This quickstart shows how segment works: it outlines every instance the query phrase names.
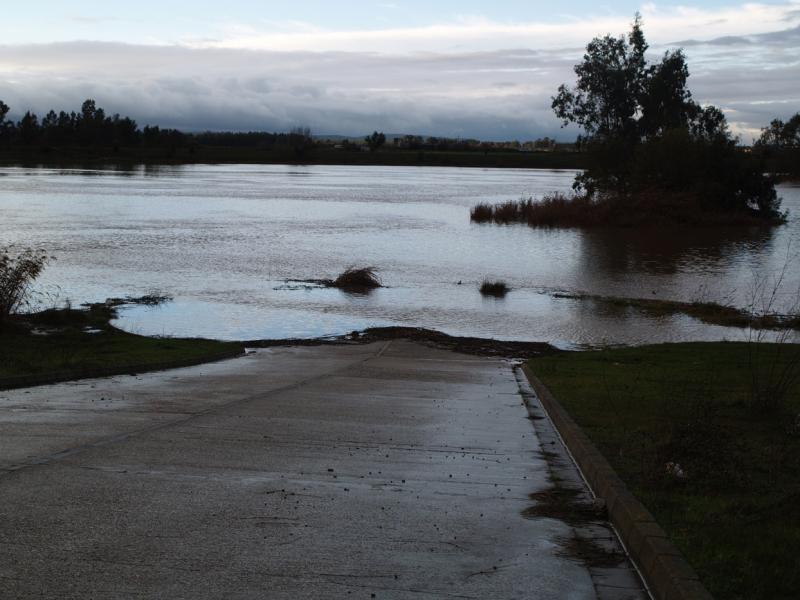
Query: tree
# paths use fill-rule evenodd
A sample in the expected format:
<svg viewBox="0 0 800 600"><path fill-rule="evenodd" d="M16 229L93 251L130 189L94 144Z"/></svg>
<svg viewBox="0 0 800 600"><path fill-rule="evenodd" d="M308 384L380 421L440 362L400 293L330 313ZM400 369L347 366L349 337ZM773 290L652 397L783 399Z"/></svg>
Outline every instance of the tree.
<svg viewBox="0 0 800 600"><path fill-rule="evenodd" d="M384 145L386 142L386 137L384 133L375 131L370 135L365 138L365 141L369 147L370 151L374 152Z"/></svg>
<svg viewBox="0 0 800 600"><path fill-rule="evenodd" d="M297 159L301 159L305 157L309 149L313 147L313 139L311 130L308 126L293 127L287 137L289 145L293 148L294 155Z"/></svg>
<svg viewBox="0 0 800 600"><path fill-rule="evenodd" d="M697 110L687 86L687 81L689 74L684 55L681 49L673 52L666 52L660 63L649 67L644 77L639 102L641 106L641 117L638 122L639 134L646 138L662 135L668 130L685 128Z"/></svg>
<svg viewBox="0 0 800 600"><path fill-rule="evenodd" d="M625 140L632 142L657 136L671 129L685 128L701 110L692 100L687 84L689 73L684 53L680 50L666 52L659 63L647 66L645 54L648 47L643 34L641 17L637 13L628 38L607 36L591 40L581 63L575 66L577 83L574 89L561 84L551 106L564 126L573 123L579 125L594 141L609 140Z"/></svg>
<svg viewBox="0 0 800 600"><path fill-rule="evenodd" d="M574 67L577 78L577 85L572 89L563 84L559 87L557 96L553 98L552 107L563 125L575 123L582 127L590 136L601 138L618 138L634 135L638 102L642 94L646 66L644 54L647 48L641 28L641 18L637 15L629 38L608 36L594 39L588 44L582 62Z"/></svg>
<svg viewBox="0 0 800 600"><path fill-rule="evenodd" d="M689 71L683 50L668 51L655 64L648 64L645 56L648 46L643 34L641 17L637 14L628 37L598 37L588 44L582 61L574 69L577 79L574 89L562 84L552 102L552 108L564 127L573 122L586 133L582 141L588 149L590 167L576 178L574 187L591 197L613 198L616 203L636 204L644 192L663 204L679 200L684 211L730 211L775 220L782 219L773 183L753 161L736 148L736 140L730 136L723 112L719 108L695 104L687 85Z"/></svg>
<svg viewBox="0 0 800 600"><path fill-rule="evenodd" d="M714 106L707 106L705 107L695 107L690 125L692 135L697 139L711 143L716 141L722 143L730 139L730 134L724 114L720 109Z"/></svg>
<svg viewBox="0 0 800 600"><path fill-rule="evenodd" d="M7 116L10 110L10 107L2 101L0 101L0 142L8 142L10 136L8 131L13 127L13 123L7 122Z"/></svg>
<svg viewBox="0 0 800 600"><path fill-rule="evenodd" d="M40 132L40 128L37 115L29 111L27 111L17 125L17 130L20 142L24 145L30 145L36 143L38 140Z"/></svg>
<svg viewBox="0 0 800 600"><path fill-rule="evenodd" d="M800 148L800 111L785 122L780 119L774 119L767 128L762 129L762 133L756 144L762 146L776 148Z"/></svg>
<svg viewBox="0 0 800 600"><path fill-rule="evenodd" d="M112 117L113 133L113 139L114 143L124 146L133 146L137 144L139 140L139 134L137 122L128 117L121 117L118 113Z"/></svg>

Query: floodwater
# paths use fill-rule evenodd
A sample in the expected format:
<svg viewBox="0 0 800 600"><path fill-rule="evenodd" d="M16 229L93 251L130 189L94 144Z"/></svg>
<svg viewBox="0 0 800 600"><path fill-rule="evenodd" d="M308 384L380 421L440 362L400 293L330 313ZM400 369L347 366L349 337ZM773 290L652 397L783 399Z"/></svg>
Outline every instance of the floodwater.
<svg viewBox="0 0 800 600"><path fill-rule="evenodd" d="M559 345L637 343L684 340L745 339L743 330L707 325L685 315L655 317L633 309L557 297L561 291L639 298L723 302L745 307L751 303L754 282L786 272L777 301L784 308L797 297L800 275L797 259L800 239L800 186L782 185L778 190L791 214L789 225L771 229L714 229L548 230L469 223L469 208L477 202L496 202L569 190L575 171L438 168L256 165L195 165L94 170L0 167L0 245L41 246L56 257L39 283L43 303L102 301L109 297L157 292L175 297L173 302L154 308L137 306L123 309L117 325L141 334L229 339L300 338L336 335L376 325L427 327L451 334L553 342ZM364 297L285 281L332 277L350 265L375 265L386 287ZM505 280L513 289L504 300L483 299L477 289L485 278Z"/></svg>

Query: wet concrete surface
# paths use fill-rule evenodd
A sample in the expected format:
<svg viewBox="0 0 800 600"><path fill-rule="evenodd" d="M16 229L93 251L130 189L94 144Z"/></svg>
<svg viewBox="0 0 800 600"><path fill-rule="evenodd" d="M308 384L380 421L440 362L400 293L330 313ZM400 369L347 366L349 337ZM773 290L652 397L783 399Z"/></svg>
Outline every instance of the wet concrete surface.
<svg viewBox="0 0 800 600"><path fill-rule="evenodd" d="M601 518L590 523L530 514L531 495L551 489L554 478L591 499L546 419L530 420L527 404L536 418L537 403L508 360L471 357L399 340L380 344L262 350L241 359L173 371L0 392L0 598L461 598L614 599L646 597L611 531Z"/></svg>

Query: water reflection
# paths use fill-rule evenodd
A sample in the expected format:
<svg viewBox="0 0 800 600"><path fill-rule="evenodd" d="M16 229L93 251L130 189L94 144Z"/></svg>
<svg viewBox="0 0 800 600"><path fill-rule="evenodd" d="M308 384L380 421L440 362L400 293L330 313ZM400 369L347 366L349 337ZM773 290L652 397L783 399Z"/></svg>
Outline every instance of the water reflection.
<svg viewBox="0 0 800 600"><path fill-rule="evenodd" d="M713 269L728 266L732 260L742 260L746 254L771 255L773 251L772 245L775 234L775 228L700 228L659 227L653 228L622 230L612 230L600 229L583 232L580 237L581 247L580 252L588 271L598 271L609 274L641 272L662 275L670 275L691 270Z"/></svg>

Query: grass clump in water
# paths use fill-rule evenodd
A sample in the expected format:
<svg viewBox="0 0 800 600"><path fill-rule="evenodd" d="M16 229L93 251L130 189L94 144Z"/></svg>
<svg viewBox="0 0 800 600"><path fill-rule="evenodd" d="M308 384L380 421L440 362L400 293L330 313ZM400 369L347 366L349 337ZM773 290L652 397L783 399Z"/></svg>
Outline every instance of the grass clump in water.
<svg viewBox="0 0 800 600"><path fill-rule="evenodd" d="M557 227L594 224L595 217L592 213L591 201L585 196L568 197L562 194L551 194L537 201L531 198L497 204L479 204L472 208L470 215L473 222L482 223L491 222L501 224L521 223L533 226Z"/></svg>
<svg viewBox="0 0 800 600"><path fill-rule="evenodd" d="M631 195L609 194L593 197L584 194L568 195L557 193L546 195L538 201L531 198L497 204L479 204L472 208L470 215L473 222L504 224L520 223L533 227L558 228L628 227L647 225L683 225L724 226L743 225L747 226L776 225L785 222L785 216L781 214L767 218L755 211L734 211L722 212L710 209L703 201L702 197L689 193L643 190Z"/></svg>
<svg viewBox="0 0 800 600"><path fill-rule="evenodd" d="M382 287L381 281L374 267L350 267L340 274L336 279L331 282L330 286L347 291L367 291Z"/></svg>
<svg viewBox="0 0 800 600"><path fill-rule="evenodd" d="M504 298L510 290L509 286L504 281L495 281L485 280L480 287L480 293L484 296L489 296L497 298Z"/></svg>

